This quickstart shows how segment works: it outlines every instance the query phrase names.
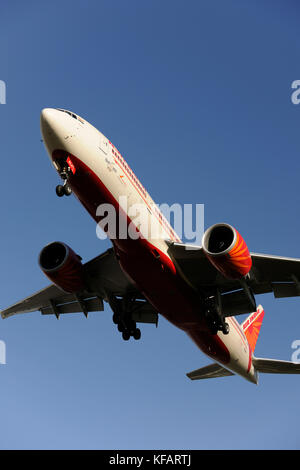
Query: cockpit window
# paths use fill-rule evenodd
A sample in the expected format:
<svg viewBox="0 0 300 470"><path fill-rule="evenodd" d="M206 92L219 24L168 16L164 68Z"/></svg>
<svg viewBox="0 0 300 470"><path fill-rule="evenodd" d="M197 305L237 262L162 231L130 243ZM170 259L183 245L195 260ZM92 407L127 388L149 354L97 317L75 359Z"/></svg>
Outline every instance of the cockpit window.
<svg viewBox="0 0 300 470"><path fill-rule="evenodd" d="M65 113L70 114L68 115L72 116L72 113L66 110L57 108L57 110L58 110Z"/></svg>
<svg viewBox="0 0 300 470"><path fill-rule="evenodd" d="M77 116L73 113L70 112L70 111L58 108L56 109L62 112L66 113L75 119L77 119Z"/></svg>
<svg viewBox="0 0 300 470"><path fill-rule="evenodd" d="M79 116L78 116L75 114L70 112L70 111L58 108L55 108L59 111L66 113L75 119L79 121L83 124L84 124L83 118L82 120Z"/></svg>

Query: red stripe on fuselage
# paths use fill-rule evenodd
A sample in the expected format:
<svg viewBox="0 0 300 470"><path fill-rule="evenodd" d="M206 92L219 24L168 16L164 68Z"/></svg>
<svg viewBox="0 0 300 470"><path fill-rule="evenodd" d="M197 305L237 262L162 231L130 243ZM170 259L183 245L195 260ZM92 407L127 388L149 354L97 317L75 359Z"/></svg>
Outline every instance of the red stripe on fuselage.
<svg viewBox="0 0 300 470"><path fill-rule="evenodd" d="M252 351L250 346L248 343L249 353L249 358L247 372L249 372L251 368L252 362Z"/></svg>
<svg viewBox="0 0 300 470"><path fill-rule="evenodd" d="M125 273L132 281L157 311L173 324L186 332L205 354L224 364L229 363L230 359L229 351L218 335L211 335L208 330L201 306L201 299L197 294L181 277L171 259L164 253L159 250L143 237L134 240L130 238L122 239L115 238L112 242L119 257L120 264ZM69 183L74 193L96 222L98 223L100 219L96 214L97 207L101 204L108 203L113 205L118 215L119 211L126 219L127 227L132 221L120 207L118 202L96 174L78 158L71 155L72 162L76 168L76 175L70 174ZM56 151L52 153L54 161L65 157L66 153L62 151Z"/></svg>

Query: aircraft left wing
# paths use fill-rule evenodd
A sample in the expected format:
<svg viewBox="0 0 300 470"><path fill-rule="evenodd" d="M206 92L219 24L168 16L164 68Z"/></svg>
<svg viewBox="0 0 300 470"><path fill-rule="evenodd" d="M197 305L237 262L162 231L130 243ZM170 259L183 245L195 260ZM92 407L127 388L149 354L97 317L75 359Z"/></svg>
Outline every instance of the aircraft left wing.
<svg viewBox="0 0 300 470"><path fill-rule="evenodd" d="M124 297L129 296L134 299L133 304L133 318L135 321L148 323L157 323L157 313L125 275L117 262L113 249L110 249L102 254L84 264L84 276L87 289L77 294L69 294L52 284L28 297L1 311L2 318L6 318L16 314L27 313L39 310L43 315L54 314L58 318L60 314L82 312L87 316L88 312L104 310L103 300L108 301L112 307Z"/></svg>
<svg viewBox="0 0 300 470"><path fill-rule="evenodd" d="M251 312L252 305L250 305L243 290L240 281L227 279L214 267L206 257L201 246L189 245L170 241L168 252L181 273L188 283L200 292L208 296L213 295L217 288L222 295L225 308L225 316L232 314L234 315ZM254 294L262 294L272 292L276 298L300 296L300 259L262 254L251 253L252 262L252 266L247 284Z"/></svg>

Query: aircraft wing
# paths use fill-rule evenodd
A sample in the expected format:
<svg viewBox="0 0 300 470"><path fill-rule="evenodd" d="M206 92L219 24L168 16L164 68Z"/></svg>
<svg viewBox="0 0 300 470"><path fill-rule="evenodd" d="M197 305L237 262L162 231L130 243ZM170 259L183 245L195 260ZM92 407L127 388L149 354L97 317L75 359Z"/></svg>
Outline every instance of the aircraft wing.
<svg viewBox="0 0 300 470"><path fill-rule="evenodd" d="M102 254L84 264L84 271L85 283L88 289L77 295L65 292L53 284L50 285L28 297L1 311L2 318L6 318L16 314L26 313L39 310L43 315L54 314L58 318L60 314L82 312L86 315L92 311L104 311L103 299L111 303L121 301L122 297L129 295L134 297L134 310L133 319L138 322L157 323L157 313L149 303L145 301L143 297L122 271L115 257L113 249L110 249Z"/></svg>
<svg viewBox="0 0 300 470"><path fill-rule="evenodd" d="M248 308L244 292L239 281L226 279L209 261L204 254L203 247L174 242L168 242L169 246L168 252L177 266L179 270L188 283L201 292L207 295L213 295L217 287L222 295L225 306L225 315L229 314L231 308L232 314L244 313L248 313ZM300 259L291 258L262 254L251 253L252 263L248 285L254 294L261 294L272 292L276 298L300 296Z"/></svg>

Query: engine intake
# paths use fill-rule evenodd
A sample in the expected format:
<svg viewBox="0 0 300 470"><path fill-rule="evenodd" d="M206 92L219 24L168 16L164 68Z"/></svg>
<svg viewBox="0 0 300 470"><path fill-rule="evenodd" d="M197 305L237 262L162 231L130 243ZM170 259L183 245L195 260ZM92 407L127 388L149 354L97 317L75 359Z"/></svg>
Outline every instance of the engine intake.
<svg viewBox="0 0 300 470"><path fill-rule="evenodd" d="M204 234L202 241L202 246L205 254L208 259L223 276L228 279L241 279L249 273L252 265L252 260L247 246L241 235L231 226L224 223L212 225Z"/></svg>
<svg viewBox="0 0 300 470"><path fill-rule="evenodd" d="M61 242L52 242L42 249L39 256L39 264L43 272L53 283L66 292L71 293L75 293L84 289L84 285L83 266L81 262L81 258L67 245Z"/></svg>

